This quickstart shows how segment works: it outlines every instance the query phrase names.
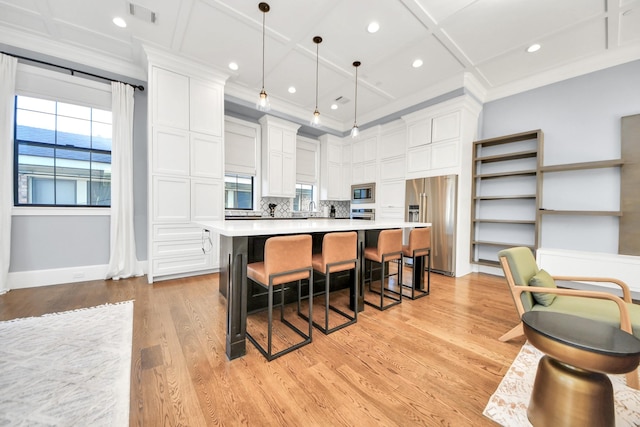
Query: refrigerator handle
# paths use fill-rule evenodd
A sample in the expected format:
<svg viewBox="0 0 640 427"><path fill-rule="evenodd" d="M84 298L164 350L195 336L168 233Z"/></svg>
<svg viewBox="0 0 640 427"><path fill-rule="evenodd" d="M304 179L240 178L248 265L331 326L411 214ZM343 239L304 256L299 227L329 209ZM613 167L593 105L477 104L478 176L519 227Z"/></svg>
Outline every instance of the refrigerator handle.
<svg viewBox="0 0 640 427"><path fill-rule="evenodd" d="M419 221L422 222L427 222L427 194L425 193L421 193L420 196L420 216Z"/></svg>

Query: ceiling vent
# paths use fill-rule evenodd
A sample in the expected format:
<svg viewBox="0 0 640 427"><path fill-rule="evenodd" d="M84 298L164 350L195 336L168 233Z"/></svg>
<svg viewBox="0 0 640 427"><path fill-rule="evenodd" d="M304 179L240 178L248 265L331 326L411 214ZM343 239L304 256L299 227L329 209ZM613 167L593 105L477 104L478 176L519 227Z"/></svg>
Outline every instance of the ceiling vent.
<svg viewBox="0 0 640 427"><path fill-rule="evenodd" d="M343 96L340 96L335 99L335 101L336 103L344 105L349 103L350 101L350 99Z"/></svg>
<svg viewBox="0 0 640 427"><path fill-rule="evenodd" d="M133 16L146 22L151 23L156 23L156 16L155 12L151 11L151 10L139 5L133 3L129 3L129 13Z"/></svg>

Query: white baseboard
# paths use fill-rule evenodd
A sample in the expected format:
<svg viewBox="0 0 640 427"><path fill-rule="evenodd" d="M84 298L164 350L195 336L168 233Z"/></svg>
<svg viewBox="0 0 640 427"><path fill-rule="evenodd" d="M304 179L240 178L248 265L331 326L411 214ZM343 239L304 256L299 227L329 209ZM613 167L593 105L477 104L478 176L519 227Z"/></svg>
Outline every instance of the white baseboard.
<svg viewBox="0 0 640 427"><path fill-rule="evenodd" d="M8 289L22 289L27 288L80 282L96 280L104 280L108 269L108 265L95 265L91 266L83 266L55 269L40 270L17 272L9 272L8 277ZM147 261L139 262L145 275L147 271Z"/></svg>

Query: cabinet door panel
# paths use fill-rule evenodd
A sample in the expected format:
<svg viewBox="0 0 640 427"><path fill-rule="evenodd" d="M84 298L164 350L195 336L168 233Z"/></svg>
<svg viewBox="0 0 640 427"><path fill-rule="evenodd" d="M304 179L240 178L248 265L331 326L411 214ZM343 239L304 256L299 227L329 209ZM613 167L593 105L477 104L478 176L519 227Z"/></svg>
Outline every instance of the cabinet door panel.
<svg viewBox="0 0 640 427"><path fill-rule="evenodd" d="M431 120L424 120L408 125L408 146L411 148L431 143Z"/></svg>
<svg viewBox="0 0 640 427"><path fill-rule="evenodd" d="M216 180L209 180L201 179L201 180L191 179L191 221L222 220L222 196L223 192L222 187L222 181Z"/></svg>
<svg viewBox="0 0 640 427"><path fill-rule="evenodd" d="M353 164L352 169L352 183L355 184L365 183L364 176L364 164L362 163L356 163L358 164Z"/></svg>
<svg viewBox="0 0 640 427"><path fill-rule="evenodd" d="M405 129L401 129L383 135L380 137L379 148L379 155L380 159L384 159L394 157L403 156L405 155L406 139L406 133Z"/></svg>
<svg viewBox="0 0 640 427"><path fill-rule="evenodd" d="M282 157L283 161L283 165L281 170L282 180L282 197L295 197L296 176L296 172L295 155L289 154L285 152Z"/></svg>
<svg viewBox="0 0 640 427"><path fill-rule="evenodd" d="M218 137L213 137L201 134L192 134L190 142L191 172L192 176L221 179L223 178L223 149L222 140Z"/></svg>
<svg viewBox="0 0 640 427"><path fill-rule="evenodd" d="M271 151L268 153L269 159L269 169L268 173L269 193L267 196L275 195L279 195L283 194L283 154L279 151Z"/></svg>
<svg viewBox="0 0 640 427"><path fill-rule="evenodd" d="M405 179L405 166L406 162L404 157L391 160L386 160L381 163L381 167L380 178L383 182L384 180Z"/></svg>
<svg viewBox="0 0 640 427"><path fill-rule="evenodd" d="M460 133L460 115L459 111L458 111L433 118L432 127L432 133L431 142L437 142L444 141L449 139L458 138Z"/></svg>
<svg viewBox="0 0 640 427"><path fill-rule="evenodd" d="M153 67L153 80L152 91L153 97L152 110L153 124L175 127L186 130L189 128L189 77L179 74L161 68Z"/></svg>
<svg viewBox="0 0 640 427"><path fill-rule="evenodd" d="M377 154L377 137L373 137L367 139L363 141L364 151L364 161L367 162L375 161Z"/></svg>
<svg viewBox="0 0 640 427"><path fill-rule="evenodd" d="M405 180L400 180L396 181L381 182L378 188L378 204L380 207L391 208L403 208L405 196Z"/></svg>
<svg viewBox="0 0 640 427"><path fill-rule="evenodd" d="M363 178L365 183L371 182L375 182L376 180L376 163L367 163L365 164L364 165L364 176Z"/></svg>
<svg viewBox="0 0 640 427"><path fill-rule="evenodd" d="M190 103L190 130L217 136L222 136L222 128L223 94L220 85L192 78L190 81L189 99Z"/></svg>
<svg viewBox="0 0 640 427"><path fill-rule="evenodd" d="M413 149L409 150L407 158L407 172L410 173L425 172L431 169L431 145L426 145Z"/></svg>
<svg viewBox="0 0 640 427"><path fill-rule="evenodd" d="M327 196L329 200L339 200L342 196L342 180L341 175L342 169L340 163L328 163L327 167L328 175L328 183Z"/></svg>
<svg viewBox="0 0 640 427"><path fill-rule="evenodd" d="M188 176L189 174L189 139L188 132L166 128L154 128L153 132L152 163L152 173L170 174Z"/></svg>
<svg viewBox="0 0 640 427"><path fill-rule="evenodd" d="M157 222L190 222L190 195L189 178L184 178L160 176L153 177L153 192L154 196L153 207L153 219Z"/></svg>
<svg viewBox="0 0 640 427"><path fill-rule="evenodd" d="M153 258L153 274L158 276L191 272L213 268L213 256L209 253L190 256L169 257Z"/></svg>
<svg viewBox="0 0 640 427"><path fill-rule="evenodd" d="M432 144L432 168L441 168L458 166L458 141L456 140L451 142Z"/></svg>

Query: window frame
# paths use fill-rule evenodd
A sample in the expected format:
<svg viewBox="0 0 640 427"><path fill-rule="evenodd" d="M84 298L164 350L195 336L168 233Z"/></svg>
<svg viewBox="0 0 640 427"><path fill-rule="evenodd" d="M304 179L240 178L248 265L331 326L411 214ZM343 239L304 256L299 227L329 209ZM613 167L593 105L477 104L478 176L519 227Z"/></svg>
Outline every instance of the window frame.
<svg viewBox="0 0 640 427"><path fill-rule="evenodd" d="M255 183L255 176L251 175L246 175L238 173L225 173L223 183L224 181L224 197L225 211L253 211L255 203L255 190L256 192ZM237 185L237 178L249 178L251 181L251 196L250 198L251 202L251 206L248 208L230 207L226 207L226 199L227 201L226 192L226 177L235 177ZM236 194L235 201L237 205L237 191L235 191Z"/></svg>
<svg viewBox="0 0 640 427"><path fill-rule="evenodd" d="M24 140L18 138L18 97L25 97L56 102L55 121L59 118L57 104L61 103L99 110L106 111L102 108L83 105L79 103L68 102L61 100L53 100L46 97L39 97L36 95L24 95L17 93L14 96L14 130L13 177L13 204L14 208L70 208L74 210L78 208L97 209L95 208L111 209L111 197L108 205L74 204L56 203L52 204L40 203L20 203L19 198L20 181L19 178L20 173L19 168L20 146L40 147L41 148L52 149L54 153L52 159L54 163L59 159L55 154L56 150L61 149L67 151L74 151L88 154L90 159L94 154L101 155L108 155L112 160L112 150L107 150L95 148L85 148L68 145L60 146L54 144L37 141ZM54 174L40 177L37 178L42 179L52 180L54 184L54 200L57 187L56 184L57 177L54 166ZM87 180L88 184L92 182L92 168L88 168L89 174ZM87 188L87 200L91 201L91 184ZM81 180L72 178L61 178L78 183ZM110 176L108 183L110 192L112 180ZM89 121L93 126L93 113ZM57 139L58 129L54 130L56 139ZM27 177L35 177L35 175L27 174ZM94 136L89 135L90 139ZM109 165L111 168L111 160Z"/></svg>

